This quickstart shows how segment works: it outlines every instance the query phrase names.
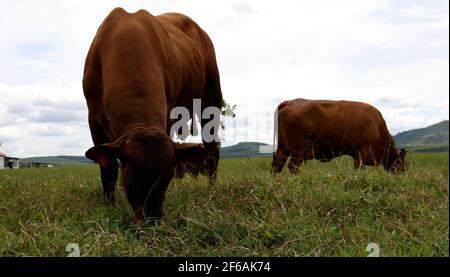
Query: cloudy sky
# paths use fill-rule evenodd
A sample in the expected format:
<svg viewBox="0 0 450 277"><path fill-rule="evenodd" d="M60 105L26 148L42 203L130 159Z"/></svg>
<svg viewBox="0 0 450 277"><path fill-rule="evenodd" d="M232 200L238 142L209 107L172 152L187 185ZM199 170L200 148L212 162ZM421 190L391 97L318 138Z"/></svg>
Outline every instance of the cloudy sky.
<svg viewBox="0 0 450 277"><path fill-rule="evenodd" d="M49 1L1 0L0 37L0 151L18 157L49 155L82 155L92 144L87 122L87 111L81 84L84 60L91 42L100 23L114 7L121 6L130 12L143 8L155 15L166 12L180 12L189 15L210 35L216 50L224 97L229 102L237 105L235 120L226 120L225 146L241 141L257 141L272 143L272 112L280 101L299 97L315 99L342 99L362 101L375 105L383 113L392 134L413 128L423 127L449 118L449 4L447 0L395 1L360 0L336 1L260 1L229 0L219 1L198 0L104 1L100 0L78 1Z"/></svg>

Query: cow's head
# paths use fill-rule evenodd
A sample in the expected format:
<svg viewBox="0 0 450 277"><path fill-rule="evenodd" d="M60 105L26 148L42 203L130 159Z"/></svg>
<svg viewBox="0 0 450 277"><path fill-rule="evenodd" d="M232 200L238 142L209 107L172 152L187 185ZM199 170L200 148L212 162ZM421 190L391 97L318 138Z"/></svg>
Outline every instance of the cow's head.
<svg viewBox="0 0 450 277"><path fill-rule="evenodd" d="M122 183L128 200L134 212L135 221L139 222L145 217L162 217L162 205L164 200L167 187L174 175L174 171L177 164L182 164L192 159L192 157L207 157L209 153L205 148L200 145L195 145L191 144L187 145L174 143L167 134L146 130L132 133L123 137L116 142L103 144L94 146L86 152L86 157L100 164L101 167L106 165L113 159L119 159L121 163Z"/></svg>
<svg viewBox="0 0 450 277"><path fill-rule="evenodd" d="M406 171L408 168L408 166L406 158L407 151L406 150L402 148L396 157L390 169L391 171L395 173L402 172Z"/></svg>
<svg viewBox="0 0 450 277"><path fill-rule="evenodd" d="M176 178L183 178L186 172L195 177L201 174L205 174L209 173L208 158L212 159L212 156L198 155L192 155L185 158L182 163L177 163L176 174ZM195 143L185 143L176 147L197 147L205 149L207 151L203 144Z"/></svg>

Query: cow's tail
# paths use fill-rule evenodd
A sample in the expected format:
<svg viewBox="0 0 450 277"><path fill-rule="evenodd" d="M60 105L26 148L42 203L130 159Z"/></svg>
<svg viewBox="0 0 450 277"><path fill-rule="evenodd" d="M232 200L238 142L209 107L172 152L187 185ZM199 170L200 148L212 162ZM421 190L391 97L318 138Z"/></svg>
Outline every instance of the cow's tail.
<svg viewBox="0 0 450 277"><path fill-rule="evenodd" d="M274 125L273 142L273 161L275 161L275 157L277 148L278 141L278 121L279 107L277 107L274 112Z"/></svg>

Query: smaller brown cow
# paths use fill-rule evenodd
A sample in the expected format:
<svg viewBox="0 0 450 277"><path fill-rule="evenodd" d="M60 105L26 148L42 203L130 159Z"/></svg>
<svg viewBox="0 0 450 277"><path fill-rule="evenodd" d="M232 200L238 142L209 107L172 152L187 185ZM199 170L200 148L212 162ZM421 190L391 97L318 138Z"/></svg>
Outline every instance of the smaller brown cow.
<svg viewBox="0 0 450 277"><path fill-rule="evenodd" d="M359 169L366 165L375 166L382 164L386 170L394 172L407 170L407 164L405 158L407 152L403 149L398 151L394 141L388 130L385 122L380 112L374 107L365 103L349 101L340 101L295 99L288 101L284 101L278 106L275 127L278 132L278 143L276 152L273 157L272 166L276 173L281 172L288 157L291 157L288 167L291 173L297 173L300 165L306 160L315 159L325 162L342 155L350 155L354 160L354 169Z"/></svg>
<svg viewBox="0 0 450 277"><path fill-rule="evenodd" d="M210 170L208 166L208 161L209 153L205 146L201 143L184 143L180 144L177 144L185 147L195 149L193 148L198 148L199 150L197 155L192 155L186 158L183 162L178 164L176 168L176 172L175 177L180 179L184 177L186 173L190 174L191 176L196 177L201 174L205 175L209 175Z"/></svg>

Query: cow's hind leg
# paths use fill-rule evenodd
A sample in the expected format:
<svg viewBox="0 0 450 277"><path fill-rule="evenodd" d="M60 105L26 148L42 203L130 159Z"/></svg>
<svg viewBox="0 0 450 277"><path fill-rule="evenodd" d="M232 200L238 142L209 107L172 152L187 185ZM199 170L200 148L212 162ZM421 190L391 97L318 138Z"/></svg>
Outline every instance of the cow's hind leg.
<svg viewBox="0 0 450 277"><path fill-rule="evenodd" d="M362 167L362 160L361 156L359 152L358 152L353 155L354 163L354 169L357 170L361 169Z"/></svg>
<svg viewBox="0 0 450 277"><path fill-rule="evenodd" d="M293 156L292 154L290 161L288 165L289 171L293 174L298 174L299 170L299 168L303 162L299 155L294 154Z"/></svg>
<svg viewBox="0 0 450 277"><path fill-rule="evenodd" d="M217 170L220 157L220 143L218 133L220 127L219 124L209 124L213 118L208 119L202 118L200 122L201 122L202 134L202 140L205 147L208 150L209 154L208 158L206 160L207 169L208 169L209 180L211 184L215 183L217 176ZM202 101L202 115L205 108L211 107L216 107L218 114L213 115L218 122L220 122L220 106L216 103L211 103Z"/></svg>
<svg viewBox="0 0 450 277"><path fill-rule="evenodd" d="M217 170L220 156L220 152L219 147L220 143L216 142L212 141L214 142L208 143L204 142L205 148L209 151L210 155L207 159L206 161L208 170L208 174L210 183L215 183L215 182L217 178Z"/></svg>
<svg viewBox="0 0 450 277"><path fill-rule="evenodd" d="M281 172L285 164L287 159L289 156L289 152L282 147L279 146L276 151L272 164L274 171L276 174Z"/></svg>
<svg viewBox="0 0 450 277"><path fill-rule="evenodd" d="M307 149L298 149L294 151L293 150L290 161L288 165L289 171L293 174L297 174L299 170L299 168L306 158L307 152L306 154Z"/></svg>
<svg viewBox="0 0 450 277"><path fill-rule="evenodd" d="M217 111L219 116L218 121L220 121L220 113L224 103L220 83L220 77L218 69L213 45L207 36L206 36L203 44L204 48L203 54L205 59L205 79L201 105L202 105L202 116L206 108L207 109L213 107L218 109ZM220 156L219 152L220 144L218 133L220 127L218 123L212 131L216 134L214 142L205 142L203 131L204 126L208 123L209 119L202 119L201 121L203 142L210 154L211 159L208 159L209 177L210 183L214 183L217 177L217 170Z"/></svg>
<svg viewBox="0 0 450 277"><path fill-rule="evenodd" d="M362 147L353 155L354 161L354 169L359 170L364 168L365 162L369 158L370 150L368 147Z"/></svg>

